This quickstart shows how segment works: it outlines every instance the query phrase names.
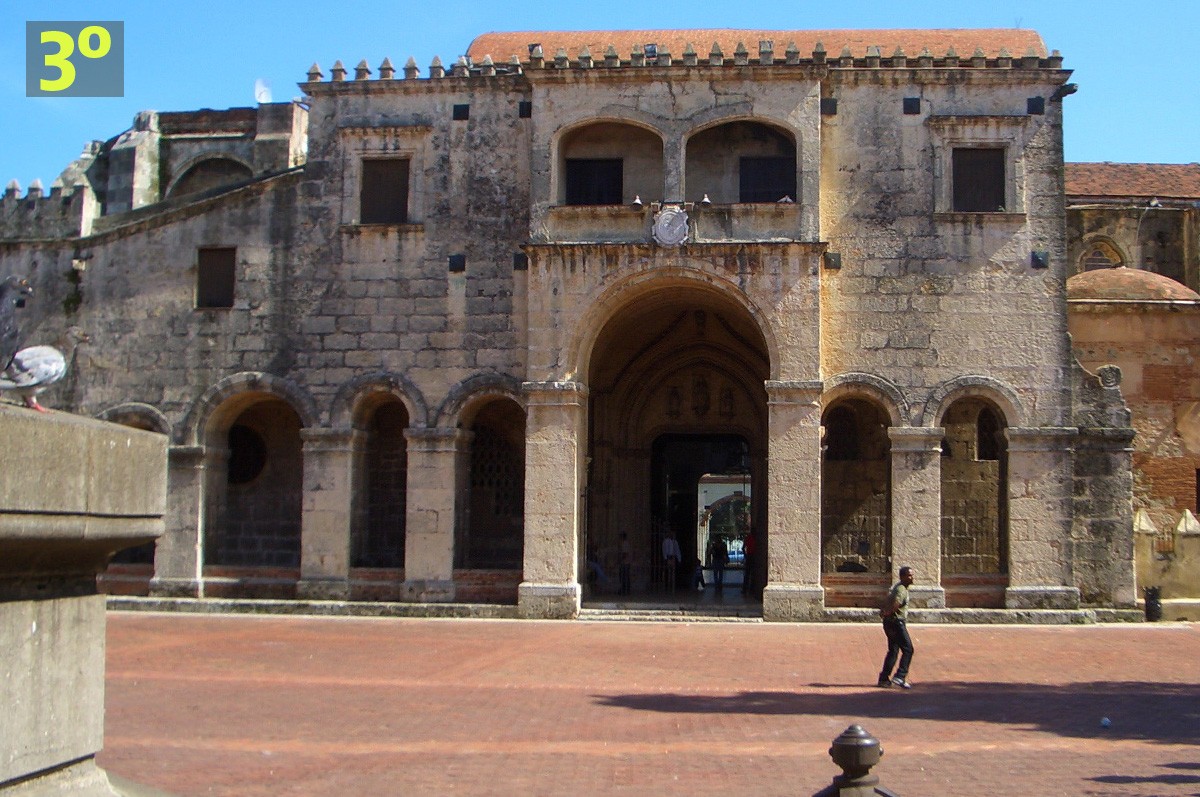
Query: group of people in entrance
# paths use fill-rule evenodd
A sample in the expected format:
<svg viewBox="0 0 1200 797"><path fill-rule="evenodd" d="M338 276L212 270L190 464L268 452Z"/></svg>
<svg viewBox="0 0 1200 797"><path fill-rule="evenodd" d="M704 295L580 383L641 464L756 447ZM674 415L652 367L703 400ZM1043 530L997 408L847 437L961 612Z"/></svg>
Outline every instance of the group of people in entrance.
<svg viewBox="0 0 1200 797"><path fill-rule="evenodd" d="M717 592L723 591L731 559L729 544L723 536L713 536L702 559L699 555L693 559L691 587L702 590L708 586L705 579L706 570L711 570L713 584ZM683 556L680 544L673 531L668 531L661 543L662 569L662 587L669 593L676 593ZM750 531L742 540L742 569L741 592L745 595L757 595L755 588L756 558L757 546L754 532ZM627 533L621 532L617 552L618 574L617 595L629 595L632 591L632 547ZM611 583L595 545L588 544L586 566L588 583L600 591L610 591Z"/></svg>

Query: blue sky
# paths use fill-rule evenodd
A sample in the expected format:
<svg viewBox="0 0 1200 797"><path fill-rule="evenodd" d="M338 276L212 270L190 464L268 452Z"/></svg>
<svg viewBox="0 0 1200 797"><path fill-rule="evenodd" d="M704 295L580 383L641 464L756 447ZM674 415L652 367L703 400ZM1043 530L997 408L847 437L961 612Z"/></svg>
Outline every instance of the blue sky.
<svg viewBox="0 0 1200 797"><path fill-rule="evenodd" d="M326 0L200 0L44 0L36 4L6 0L0 10L0 180L18 179L24 190L36 176L47 186L91 139L107 139L127 129L139 109L171 111L253 105L255 80L266 81L276 102L299 96L297 85L314 60L327 70L338 58L351 69L363 57L374 67L387 55L399 68L411 54L424 73L435 54L449 65L479 32L563 29L757 28L768 29L1025 27L1039 31L1049 48L1061 50L1081 90L1066 100L1065 140L1067 160L1183 163L1200 161L1200 91L1195 63L1195 31L1200 28L1200 1L1170 0L1140 4L1107 0L1009 0L1002 2L943 0L903 3L858 0L733 3L627 0L582 3L566 0L419 2L404 0L368 3ZM125 96L118 98L25 98L25 22L29 20L122 20L125 24Z"/></svg>

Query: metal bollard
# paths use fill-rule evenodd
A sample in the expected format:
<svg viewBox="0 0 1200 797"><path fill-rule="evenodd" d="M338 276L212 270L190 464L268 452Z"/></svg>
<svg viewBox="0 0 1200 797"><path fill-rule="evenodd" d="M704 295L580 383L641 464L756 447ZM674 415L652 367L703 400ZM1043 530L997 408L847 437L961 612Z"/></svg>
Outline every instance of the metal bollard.
<svg viewBox="0 0 1200 797"><path fill-rule="evenodd" d="M1144 587L1144 593L1145 597L1144 604L1145 620L1149 622L1162 621L1163 609L1161 598L1161 587Z"/></svg>
<svg viewBox="0 0 1200 797"><path fill-rule="evenodd" d="M870 774L871 768L877 764L884 753L879 741L859 725L851 725L833 741L829 751L831 758L844 771L841 775L835 776L831 785L817 793L814 797L899 797L892 792L878 785L879 777Z"/></svg>

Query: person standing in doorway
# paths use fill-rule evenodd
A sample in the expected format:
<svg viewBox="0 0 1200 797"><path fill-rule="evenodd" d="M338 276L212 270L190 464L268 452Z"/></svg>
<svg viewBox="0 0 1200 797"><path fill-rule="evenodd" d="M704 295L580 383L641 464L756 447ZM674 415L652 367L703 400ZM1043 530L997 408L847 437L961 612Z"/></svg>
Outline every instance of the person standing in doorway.
<svg viewBox="0 0 1200 797"><path fill-rule="evenodd" d="M716 591L723 591L725 569L729 556L728 547L723 537L717 536L710 545L709 559Z"/></svg>
<svg viewBox="0 0 1200 797"><path fill-rule="evenodd" d="M754 583L755 579L757 562L757 543L754 531L750 529L743 541L743 572L742 591L743 595L755 595Z"/></svg>
<svg viewBox="0 0 1200 797"><path fill-rule="evenodd" d="M669 530L662 544L662 553L664 561L666 590L670 593L674 593L676 588L676 579L678 566L681 560L681 550L673 530Z"/></svg>
<svg viewBox="0 0 1200 797"><path fill-rule="evenodd" d="M899 580L891 589L880 612L888 645L887 653L876 685L882 687L889 687L893 685L906 689L911 688L908 676L914 648L906 627L907 608L909 599L908 588L914 581L914 573L911 567L906 566L899 569ZM892 670L899 655L899 664L893 675Z"/></svg>
<svg viewBox="0 0 1200 797"><path fill-rule="evenodd" d="M619 585L619 595L629 595L631 592L631 562L632 556L631 547L626 532L621 532L619 544L619 559L618 563Z"/></svg>

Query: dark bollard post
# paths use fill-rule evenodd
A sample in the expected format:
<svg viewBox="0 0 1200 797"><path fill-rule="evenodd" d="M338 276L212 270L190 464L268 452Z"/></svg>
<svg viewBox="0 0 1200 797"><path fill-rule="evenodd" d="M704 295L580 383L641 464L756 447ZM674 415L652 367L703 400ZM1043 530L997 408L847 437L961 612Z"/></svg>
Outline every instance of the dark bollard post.
<svg viewBox="0 0 1200 797"><path fill-rule="evenodd" d="M835 777L832 784L819 792L813 797L899 797L893 793L879 786L879 777L870 774L870 769L880 761L883 751L879 741L859 725L851 725L838 737L833 740L829 753L834 762L843 770L843 774Z"/></svg>
<svg viewBox="0 0 1200 797"><path fill-rule="evenodd" d="M1163 610L1161 599L1161 587L1144 587L1145 600L1144 602L1145 620L1152 622L1162 620Z"/></svg>

